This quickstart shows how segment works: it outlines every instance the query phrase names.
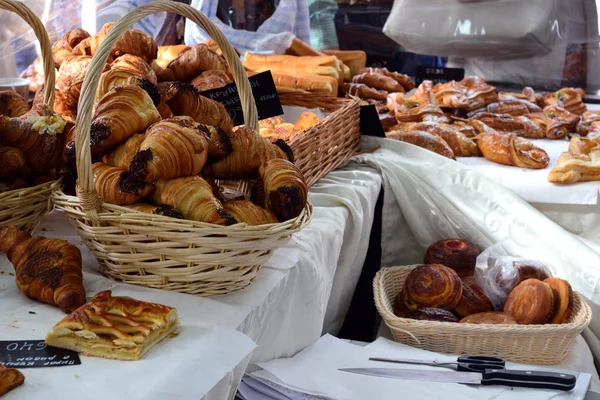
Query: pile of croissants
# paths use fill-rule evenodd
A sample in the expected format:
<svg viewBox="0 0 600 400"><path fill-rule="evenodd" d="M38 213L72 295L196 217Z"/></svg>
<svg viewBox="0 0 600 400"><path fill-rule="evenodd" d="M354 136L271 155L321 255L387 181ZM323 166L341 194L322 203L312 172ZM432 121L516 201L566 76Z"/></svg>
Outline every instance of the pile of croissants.
<svg viewBox="0 0 600 400"><path fill-rule="evenodd" d="M100 197L106 202L148 213L224 225L243 223L253 225L268 224L296 217L302 212L307 200L307 189L303 175L294 165L292 151L283 140L267 140L251 128L235 126L223 105L200 95L200 91L232 83L232 75L217 45L211 41L193 46L157 46L153 38L138 30L130 29L117 41L103 70L96 94L90 137L95 187ZM75 162L75 123L82 84L95 53L111 28L112 22L92 36L80 28L66 33L53 47L54 62L57 68L55 114L41 106L43 87L39 87L31 110L17 119L12 117L13 125L20 124L22 133L36 140L35 153L50 159L47 164L35 163L39 167L60 169L66 193L73 194L76 179ZM236 181L261 179L251 201L244 198L225 199L216 181ZM55 138L51 147L40 139L46 136ZM43 130L57 134L40 136ZM0 122L0 138L5 133Z"/></svg>
<svg viewBox="0 0 600 400"><path fill-rule="evenodd" d="M496 280L500 287L508 296L501 310L494 311L492 303L482 288L474 283L473 273L479 249L475 244L459 239L447 239L435 243L427 250L423 264L416 267L407 276L402 289L394 300L394 312L398 317L419 320L475 324L557 324L568 323L574 309L574 295L570 284L562 279L549 276L544 270L531 265L515 262L512 266L516 280L503 280L501 275L496 276Z"/></svg>

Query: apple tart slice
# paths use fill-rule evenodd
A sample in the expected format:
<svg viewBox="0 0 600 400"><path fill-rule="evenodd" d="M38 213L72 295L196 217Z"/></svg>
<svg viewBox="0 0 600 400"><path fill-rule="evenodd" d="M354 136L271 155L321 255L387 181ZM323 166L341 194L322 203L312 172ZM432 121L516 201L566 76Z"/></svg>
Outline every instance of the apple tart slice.
<svg viewBox="0 0 600 400"><path fill-rule="evenodd" d="M111 291L103 291L95 295L93 299L70 314L54 326L47 336L45 341L47 345L76 351L87 356L93 356L119 360L138 360L156 344L174 331L178 322L177 310L171 307L137 300L127 297L112 297Z"/></svg>

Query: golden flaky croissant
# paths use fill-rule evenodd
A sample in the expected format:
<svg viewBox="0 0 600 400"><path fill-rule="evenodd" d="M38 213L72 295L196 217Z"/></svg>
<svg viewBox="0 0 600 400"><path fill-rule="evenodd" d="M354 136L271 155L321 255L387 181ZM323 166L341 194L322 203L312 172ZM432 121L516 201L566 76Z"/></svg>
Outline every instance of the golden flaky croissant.
<svg viewBox="0 0 600 400"><path fill-rule="evenodd" d="M128 29L118 40L113 47L110 54L114 59L125 54L129 54L143 58L149 65L153 60L157 58L158 46L153 38L141 31L133 29ZM90 42L90 47L91 55L94 55L102 42L114 24L115 23L106 23L99 32L92 36Z"/></svg>
<svg viewBox="0 0 600 400"><path fill-rule="evenodd" d="M231 78L225 71L221 70L209 70L204 72L203 72L191 81L191 85L195 87L200 92L225 86L233 82Z"/></svg>
<svg viewBox="0 0 600 400"><path fill-rule="evenodd" d="M307 201L308 189L303 175L299 169L290 162L284 159L276 158L267 161L259 167L259 174L263 182L263 186L267 208L274 212L280 220L286 220L297 217L302 211L306 205Z"/></svg>
<svg viewBox="0 0 600 400"><path fill-rule="evenodd" d="M149 214L160 215L166 216L179 219L184 219L183 214L178 210L171 206L165 204L157 205L147 204L143 203L140 203L127 206L126 207L131 209Z"/></svg>
<svg viewBox="0 0 600 400"><path fill-rule="evenodd" d="M176 58L171 61L164 69L157 74L160 81L188 81L196 77L202 72L210 70L216 70L227 71L227 67L224 59L213 52L204 44L201 43L184 52Z"/></svg>
<svg viewBox="0 0 600 400"><path fill-rule="evenodd" d="M21 96L17 93L11 90L6 91L0 91L0 115L4 115L10 117L18 117L28 112L29 108L28 102Z"/></svg>
<svg viewBox="0 0 600 400"><path fill-rule="evenodd" d="M196 121L203 124L219 127L228 133L232 131L233 126L233 122L227 111L223 105L213 100L207 98L200 95L197 89L187 82L180 82L182 83L173 84L170 89L170 95L164 95L171 98L165 102L176 116L186 115L192 118Z"/></svg>
<svg viewBox="0 0 600 400"><path fill-rule="evenodd" d="M16 282L20 291L28 297L58 307L63 311L70 312L81 306L85 303L85 290L82 284L82 261L81 254L78 248L63 240L51 239L40 237L32 238L30 234L15 227L0 228L0 251L6 253L15 270Z"/></svg>
<svg viewBox="0 0 600 400"><path fill-rule="evenodd" d="M77 28L72 30L65 33L52 47L54 61L56 68L60 68L61 64L65 59L73 54L73 49L82 41L90 37L90 34L86 31L80 28Z"/></svg>
<svg viewBox="0 0 600 400"><path fill-rule="evenodd" d="M106 202L117 205L129 205L137 202L149 195L152 190L152 185L129 178L126 170L108 165L101 162L93 164L92 169L94 176L94 182L97 193Z"/></svg>
<svg viewBox="0 0 600 400"><path fill-rule="evenodd" d="M110 65L110 70L102 73L96 94L96 101L98 101L111 89L116 86L126 84L129 78L137 76L138 77L143 77L153 84L157 84L157 79L156 75L149 64L141 58L133 55L126 54L113 61Z"/></svg>
<svg viewBox="0 0 600 400"><path fill-rule="evenodd" d="M540 169L547 167L549 160L547 153L542 149L536 146L528 140L517 136L517 134L512 132L490 132L480 134L478 138L478 146L485 158L495 163L523 168Z"/></svg>
<svg viewBox="0 0 600 400"><path fill-rule="evenodd" d="M99 154L108 150L128 139L136 133L144 132L148 126L160 120L160 115L147 91L138 86L129 85L112 88L97 105L90 132L90 140L93 154Z"/></svg>
<svg viewBox="0 0 600 400"><path fill-rule="evenodd" d="M207 165L202 172L207 176L219 179L232 180L249 178L257 175L259 167L266 161L277 158L293 160L293 156L288 146L281 139L274 144L267 139L262 137L254 130L245 126L237 129L231 134L232 153Z"/></svg>
<svg viewBox="0 0 600 400"><path fill-rule="evenodd" d="M134 134L132 137L104 155L103 162L109 165L128 170L134 157L140 150L141 145L145 138L145 135L141 134Z"/></svg>
<svg viewBox="0 0 600 400"><path fill-rule="evenodd" d="M25 167L26 163L25 157L22 152L18 149L12 147L8 147L0 146L0 180L3 180L12 178L20 171Z"/></svg>
<svg viewBox="0 0 600 400"><path fill-rule="evenodd" d="M236 222L234 218L224 209L223 205L213 194L213 189L209 183L199 176L194 176L161 181L156 182L156 188L151 197L152 201L156 204L166 204L180 210L184 217L189 220L204 222L222 225L230 225Z"/></svg>
<svg viewBox="0 0 600 400"><path fill-rule="evenodd" d="M157 59L152 63L156 63L161 69L166 67L169 63L191 48L191 47L184 44L179 45L175 45L159 46L158 49Z"/></svg>
<svg viewBox="0 0 600 400"><path fill-rule="evenodd" d="M154 124L147 130L139 151L133 159L129 170L133 178L145 182L154 182L160 179L167 179L198 175L206 163L208 156L208 144L204 133L196 128L199 124L189 119L174 118L163 120Z"/></svg>
<svg viewBox="0 0 600 400"><path fill-rule="evenodd" d="M30 92L36 92L39 88L44 82L45 75L44 68L43 58L40 54L21 74L20 77L30 81L29 88Z"/></svg>
<svg viewBox="0 0 600 400"><path fill-rule="evenodd" d="M455 155L448 143L439 136L423 131L413 130L409 131L397 130L393 130L386 133L386 137L392 139L409 143L428 150L450 159L455 159Z"/></svg>
<svg viewBox="0 0 600 400"><path fill-rule="evenodd" d="M5 116L0 116L0 145L16 148L23 152L28 167L35 171L46 171L59 165L62 154L64 138L63 133L66 123L61 116L53 112L45 105L33 107L28 113L16 118L12 118Z"/></svg>
<svg viewBox="0 0 600 400"><path fill-rule="evenodd" d="M231 200L224 203L224 207L235 219L239 223L245 223L249 225L259 225L277 223L278 221L272 211L261 207L248 200L241 200Z"/></svg>

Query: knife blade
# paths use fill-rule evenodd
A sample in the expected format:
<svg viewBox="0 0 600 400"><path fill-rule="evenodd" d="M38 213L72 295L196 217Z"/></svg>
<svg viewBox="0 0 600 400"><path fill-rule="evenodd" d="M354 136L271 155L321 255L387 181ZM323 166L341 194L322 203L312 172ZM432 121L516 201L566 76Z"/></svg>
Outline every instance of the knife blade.
<svg viewBox="0 0 600 400"><path fill-rule="evenodd" d="M516 370L490 369L486 370L481 373L467 372L420 370L385 368L345 368L338 371L372 376L410 380L455 383L482 385L499 385L503 386L558 390L561 391L570 391L575 387L577 379L575 376L558 372L553 372L526 370Z"/></svg>

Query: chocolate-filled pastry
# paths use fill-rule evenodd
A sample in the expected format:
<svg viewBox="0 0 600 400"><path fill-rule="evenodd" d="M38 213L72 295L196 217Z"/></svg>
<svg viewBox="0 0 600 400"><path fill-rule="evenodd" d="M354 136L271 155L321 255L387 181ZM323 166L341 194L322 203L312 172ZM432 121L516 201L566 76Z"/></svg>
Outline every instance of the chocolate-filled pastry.
<svg viewBox="0 0 600 400"><path fill-rule="evenodd" d="M471 76L465 78L459 82L465 93L470 104L466 108L467 111L473 111L482 108L491 103L495 102L497 99L497 93L496 88L490 85L483 79L475 76Z"/></svg>
<svg viewBox="0 0 600 400"><path fill-rule="evenodd" d="M576 133L582 136L587 136L590 130L592 123L600 121L600 110L594 110L592 111L587 111L582 114L581 120L578 124L576 128Z"/></svg>
<svg viewBox="0 0 600 400"><path fill-rule="evenodd" d="M94 182L97 193L106 202L120 206L134 204L149 195L152 191L152 185L132 179L128 175L127 171L123 169L99 162L92 165L92 169L94 176Z"/></svg>
<svg viewBox="0 0 600 400"><path fill-rule="evenodd" d="M550 321L554 311L555 301L555 297L552 287L548 284L542 281L535 279L527 279L519 284L509 295L504 306L504 312L512 315L519 324L544 324Z"/></svg>
<svg viewBox="0 0 600 400"><path fill-rule="evenodd" d="M149 214L159 215L166 216L178 219L184 219L183 214L178 210L171 206L165 204L155 205L149 204L139 203L126 206L126 207L131 209Z"/></svg>
<svg viewBox="0 0 600 400"><path fill-rule="evenodd" d="M136 154L140 151L140 147L146 136L142 134L134 134L132 137L104 155L102 161L106 164L128 170Z"/></svg>
<svg viewBox="0 0 600 400"><path fill-rule="evenodd" d="M439 264L430 264L426 265L421 265L412 270L405 280L406 295L404 298L404 302L407 307L412 310L422 307L427 308L439 308L447 310L453 310L461 300L463 284L459 277L454 270Z"/></svg>
<svg viewBox="0 0 600 400"><path fill-rule="evenodd" d="M0 364L0 397L19 386L23 384L25 379L22 373L16 369L12 368L7 368Z"/></svg>
<svg viewBox="0 0 600 400"><path fill-rule="evenodd" d="M549 285L553 290L556 299L553 313L550 319L549 323L554 324L560 324L567 323L573 312L574 302L574 294L571 285L565 280L558 278L549 278L542 281Z"/></svg>
<svg viewBox="0 0 600 400"><path fill-rule="evenodd" d="M583 100L585 93L583 89L577 88L563 88L553 93L550 93L544 96L544 104L547 106L557 106L565 109L571 113L578 115L582 115L587 109Z"/></svg>
<svg viewBox="0 0 600 400"><path fill-rule="evenodd" d="M457 272L460 277L472 275L475 269L477 257L481 252L478 246L468 241L459 239L445 239L430 245L425 254L424 261L425 264L440 264L453 269Z"/></svg>
<svg viewBox="0 0 600 400"><path fill-rule="evenodd" d="M150 65L141 58L133 55L125 54L111 63L110 70L102 73L96 93L96 102L100 101L104 95L114 87L131 83L127 81L133 77L137 77L145 79L154 85L157 85L157 78L155 73L152 69Z"/></svg>
<svg viewBox="0 0 600 400"><path fill-rule="evenodd" d="M453 314L449 311L437 308L417 308L416 310L412 310L407 313L405 318L417 320L423 320L443 322L447 322L458 323L459 319Z"/></svg>
<svg viewBox="0 0 600 400"><path fill-rule="evenodd" d="M459 109L463 109L469 107L469 101L464 89L460 84L453 80L442 84L436 84L433 88L433 92L440 107L444 108Z"/></svg>
<svg viewBox="0 0 600 400"><path fill-rule="evenodd" d="M457 315L463 318L473 314L493 311L493 307L491 302L480 287L475 285L469 286L463 282L463 289L461 299L454 311Z"/></svg>
<svg viewBox="0 0 600 400"><path fill-rule="evenodd" d="M15 92L11 90L4 91L0 91L0 115L4 115L10 117L18 117L28 112L30 108L28 103L22 96Z"/></svg>
<svg viewBox="0 0 600 400"><path fill-rule="evenodd" d="M517 136L517 133L505 132L490 132L480 134L478 140L478 146L484 157L493 162L500 164L524 168L537 169L542 169L547 167L549 162L549 156L544 150L536 146L528 140Z"/></svg>
<svg viewBox="0 0 600 400"><path fill-rule="evenodd" d="M274 212L281 220L286 220L297 217L302 211L307 204L308 189L302 172L293 164L287 160L278 158L267 161L259 167L259 175L263 182L266 204L267 208Z"/></svg>
<svg viewBox="0 0 600 400"><path fill-rule="evenodd" d="M454 153L447 143L441 137L422 131L396 131L394 130L386 133L386 138L393 139L409 143L421 147L450 159L455 160L455 156Z"/></svg>
<svg viewBox="0 0 600 400"><path fill-rule="evenodd" d="M510 315L504 312L482 312L484 313L473 314L466 317L460 320L460 323L479 324L502 324L500 325L509 324L517 324L517 321Z"/></svg>
<svg viewBox="0 0 600 400"><path fill-rule="evenodd" d="M236 199L225 202L224 207L235 219L239 223L245 223L252 226L259 225L277 223L278 221L274 214L269 210L261 207L248 200L234 200Z"/></svg>
<svg viewBox="0 0 600 400"><path fill-rule="evenodd" d="M406 93L393 93L388 96L387 101L388 107L395 115L399 122L418 122L428 120L436 120L445 119L444 113L438 105L433 89L433 83L430 81L424 81L419 87Z"/></svg>

